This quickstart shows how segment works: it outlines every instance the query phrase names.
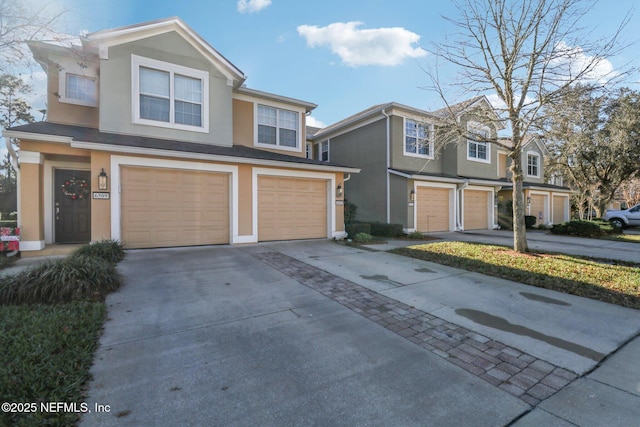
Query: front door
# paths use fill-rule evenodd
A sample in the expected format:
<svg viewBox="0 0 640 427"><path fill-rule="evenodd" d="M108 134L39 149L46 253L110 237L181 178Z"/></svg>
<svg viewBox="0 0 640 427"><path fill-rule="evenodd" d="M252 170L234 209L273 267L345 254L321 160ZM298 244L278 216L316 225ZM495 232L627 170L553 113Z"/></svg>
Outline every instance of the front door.
<svg viewBox="0 0 640 427"><path fill-rule="evenodd" d="M76 243L89 242L91 238L91 196L90 171L56 169L54 182L55 186L54 190L55 238L55 243Z"/></svg>

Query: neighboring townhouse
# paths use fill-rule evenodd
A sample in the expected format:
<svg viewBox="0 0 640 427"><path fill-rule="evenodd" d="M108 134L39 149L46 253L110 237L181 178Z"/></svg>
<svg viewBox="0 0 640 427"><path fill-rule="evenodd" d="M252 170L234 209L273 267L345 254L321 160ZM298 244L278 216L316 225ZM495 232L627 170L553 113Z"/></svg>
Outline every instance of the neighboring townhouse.
<svg viewBox="0 0 640 427"><path fill-rule="evenodd" d="M463 230L492 229L498 227L498 201L511 198L510 191L511 185L507 178L507 151L494 144L469 139L443 145L435 142L436 128L442 121L443 111L429 112L396 103L388 103L374 106L316 132L308 137L315 146L310 150L316 159L348 164L361 169L359 174L351 176L345 184L349 201L357 206L356 219L363 221L376 221L402 224L405 231L436 232ZM527 172L526 197L531 198L529 211L542 213L541 222L547 223L558 218L568 219L568 189L545 184L543 169L544 148L536 142L524 145L527 151L523 161L531 161L524 166ZM461 124L475 133L495 139L499 130L493 123L499 123L486 97L477 97L451 107ZM476 121L475 109L481 109L495 118L490 124Z"/></svg>
<svg viewBox="0 0 640 427"><path fill-rule="evenodd" d="M563 185L561 177L555 176L545 180L544 166L548 152L543 142L537 136L527 135L523 144L522 153L522 168L524 175L523 189L527 215L536 217L536 225L548 225L566 222L570 220L570 196L572 191ZM504 185L497 197L501 215L510 216L510 211L506 208L513 197L512 193L511 176L509 169L511 162L506 149L498 148L498 165L500 177L506 179L510 182ZM507 146L511 144L510 140L501 139L501 143Z"/></svg>
<svg viewBox="0 0 640 427"><path fill-rule="evenodd" d="M343 212L343 175L358 173L358 169L306 158L305 117L316 104L246 88L244 74L177 17L130 26L92 33L71 47L41 42L29 43L32 53L48 74L48 121L10 128L3 135L19 139L19 225L21 229L21 250L41 250L48 244L116 239L133 248L246 243L262 241L314 238L344 238Z"/></svg>

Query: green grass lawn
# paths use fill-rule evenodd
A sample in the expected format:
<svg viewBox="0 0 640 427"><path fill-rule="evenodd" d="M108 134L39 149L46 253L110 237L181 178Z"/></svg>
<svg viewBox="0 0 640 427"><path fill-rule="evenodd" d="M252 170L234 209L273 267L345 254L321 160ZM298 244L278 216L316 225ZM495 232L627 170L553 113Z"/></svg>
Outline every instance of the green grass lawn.
<svg viewBox="0 0 640 427"><path fill-rule="evenodd" d="M640 243L640 235L634 234L620 234L622 235L611 236L607 236L606 239L609 240L624 242L636 243Z"/></svg>
<svg viewBox="0 0 640 427"><path fill-rule="evenodd" d="M73 302L59 305L34 305L0 306L0 380L0 395L3 402L29 403L52 402L76 402L79 406L83 401L82 386L89 378L89 371L98 342L107 307L101 302ZM78 418L78 414L68 412L48 413L39 411L39 406L37 412L24 414L0 412L0 424L9 426L74 425Z"/></svg>
<svg viewBox="0 0 640 427"><path fill-rule="evenodd" d="M392 252L399 254L506 279L526 284L590 298L640 310L640 267L632 265L613 265L607 262L560 254L534 253L522 254L514 252L509 247L459 242L440 242L397 249Z"/></svg>

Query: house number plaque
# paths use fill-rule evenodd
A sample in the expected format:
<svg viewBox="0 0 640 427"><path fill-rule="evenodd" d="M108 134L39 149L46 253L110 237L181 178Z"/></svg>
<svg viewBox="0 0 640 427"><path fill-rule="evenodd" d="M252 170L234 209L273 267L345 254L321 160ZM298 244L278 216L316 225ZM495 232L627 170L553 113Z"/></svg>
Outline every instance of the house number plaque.
<svg viewBox="0 0 640 427"><path fill-rule="evenodd" d="M108 192L93 192L92 195L93 195L92 198L95 199L102 199L106 200L110 199L110 193Z"/></svg>

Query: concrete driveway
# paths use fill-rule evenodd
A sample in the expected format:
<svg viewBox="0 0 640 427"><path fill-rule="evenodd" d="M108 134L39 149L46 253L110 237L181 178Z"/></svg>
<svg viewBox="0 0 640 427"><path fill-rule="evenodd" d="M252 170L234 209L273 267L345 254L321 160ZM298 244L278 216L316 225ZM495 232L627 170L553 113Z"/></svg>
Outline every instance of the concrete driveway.
<svg viewBox="0 0 640 427"><path fill-rule="evenodd" d="M637 339L613 357L601 361L639 333L640 312L493 279L387 253L354 249L323 240L234 247L207 247L129 252L119 267L125 276L125 286L108 298L109 316L95 361L87 402L110 406L108 412L86 414L81 425L350 425L506 425L514 421L522 425L574 423L585 426L612 419L601 409L582 425L586 412L575 404L587 388L606 407L610 395L626 406L618 425L629 425L640 416L640 382L621 370L640 343Z"/></svg>

